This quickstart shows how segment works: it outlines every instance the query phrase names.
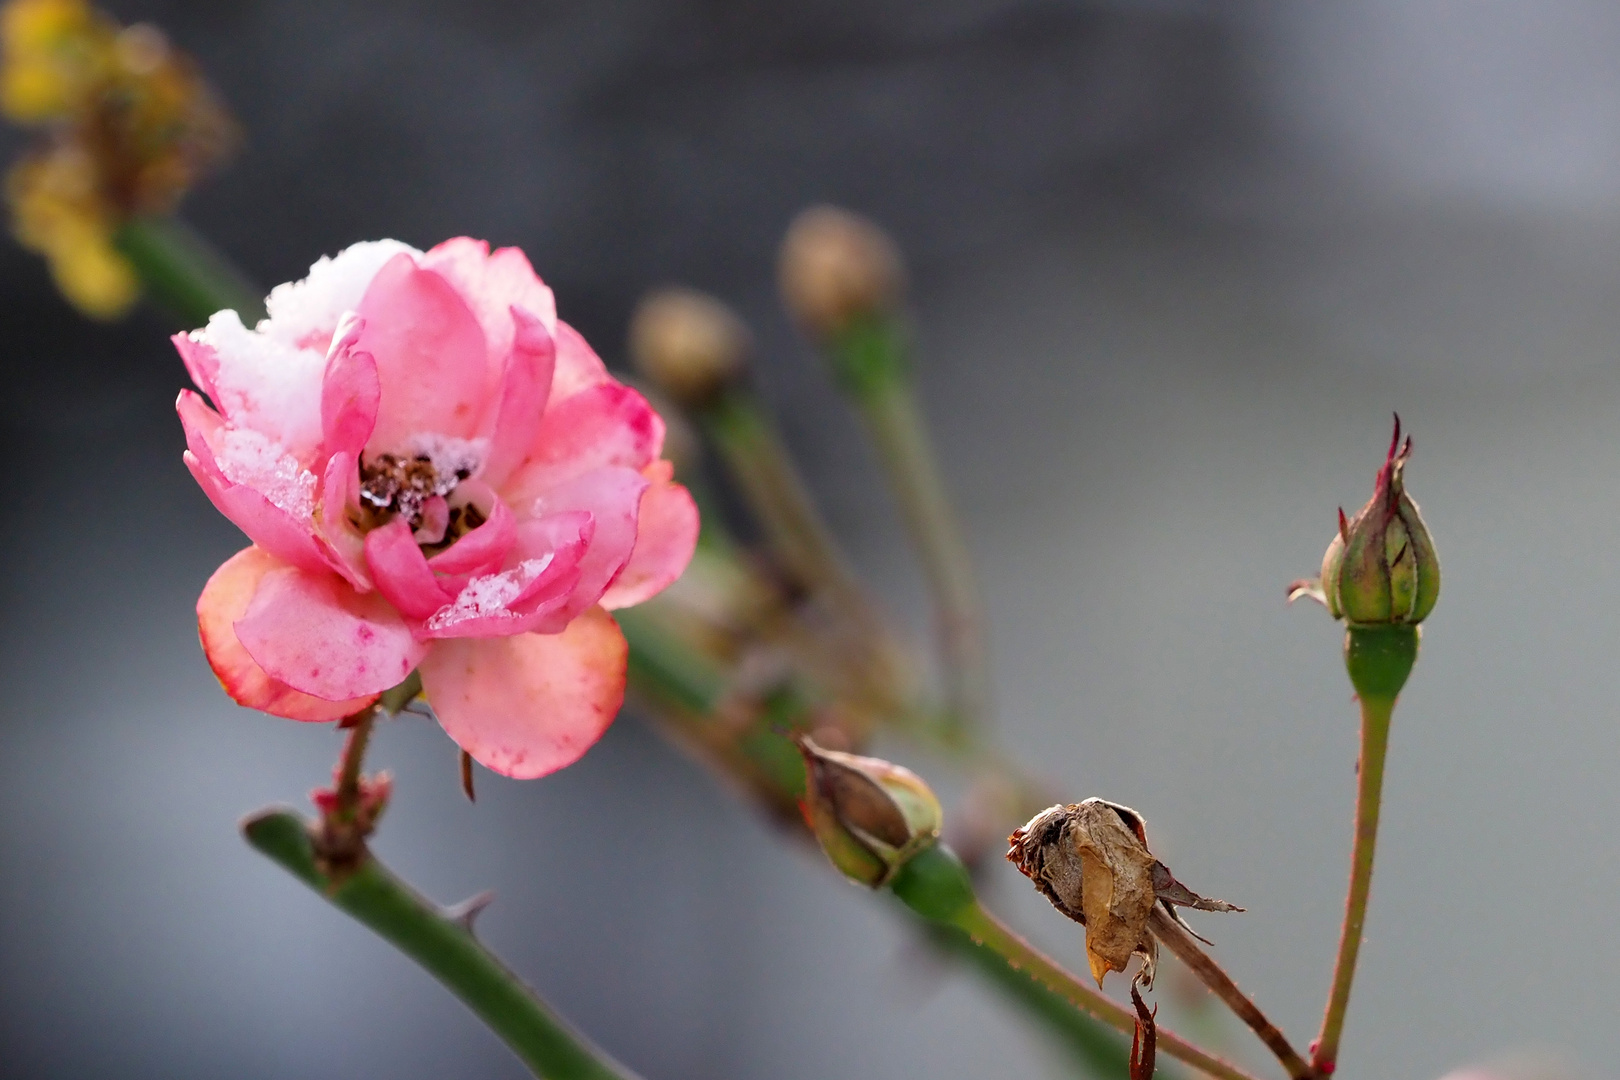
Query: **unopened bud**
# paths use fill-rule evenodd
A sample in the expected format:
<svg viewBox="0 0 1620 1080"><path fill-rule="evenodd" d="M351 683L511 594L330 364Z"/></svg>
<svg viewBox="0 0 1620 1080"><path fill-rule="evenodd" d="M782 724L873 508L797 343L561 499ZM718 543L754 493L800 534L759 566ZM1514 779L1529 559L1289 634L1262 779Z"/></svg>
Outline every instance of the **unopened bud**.
<svg viewBox="0 0 1620 1080"><path fill-rule="evenodd" d="M1290 589L1290 599L1305 595L1323 602L1333 616L1353 625L1417 625L1434 609L1440 586L1440 568L1431 537L1415 503L1405 491L1403 473L1413 445L1409 436L1403 443L1398 415L1387 459L1376 476L1374 497L1349 521L1340 510L1338 532L1325 553L1320 580L1296 582Z"/></svg>
<svg viewBox="0 0 1620 1080"><path fill-rule="evenodd" d="M845 210L825 205L803 210L789 227L779 255L779 285L786 307L811 335L824 339L834 339L861 318L893 312L904 290L904 272L899 251L887 234L870 220Z"/></svg>
<svg viewBox="0 0 1620 1080"><path fill-rule="evenodd" d="M937 840L944 819L940 803L926 783L909 770L880 759L822 749L807 737L800 737L799 746L806 765L806 791L801 807L809 826L834 865L851 880L876 889L887 883L902 866Z"/></svg>
<svg viewBox="0 0 1620 1080"><path fill-rule="evenodd" d="M667 288L650 293L640 302L632 318L629 333L629 348L635 369L682 406L700 406L712 400L717 393L744 374L752 339L745 325L725 304L705 294L685 288Z"/></svg>

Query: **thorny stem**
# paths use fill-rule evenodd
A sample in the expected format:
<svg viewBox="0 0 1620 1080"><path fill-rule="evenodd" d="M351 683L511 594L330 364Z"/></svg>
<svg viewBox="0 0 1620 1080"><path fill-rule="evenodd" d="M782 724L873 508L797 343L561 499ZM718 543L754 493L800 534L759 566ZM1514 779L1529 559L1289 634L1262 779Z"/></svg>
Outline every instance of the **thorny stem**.
<svg viewBox="0 0 1620 1080"><path fill-rule="evenodd" d="M364 758L377 715L377 708L371 705L355 716L347 737L337 773L335 790L338 814L347 819L352 819L356 813L360 792L360 782Z"/></svg>
<svg viewBox="0 0 1620 1080"><path fill-rule="evenodd" d="M999 955L1011 966L1021 970L1074 1006L1123 1033L1135 1033L1137 1017L1135 1013L1085 983L1039 951L975 901L949 921L970 935L974 942ZM1219 1080L1255 1080L1252 1074L1208 1052L1161 1026L1157 1032L1159 1050Z"/></svg>
<svg viewBox="0 0 1620 1080"><path fill-rule="evenodd" d="M457 996L516 1053L534 1074L547 1080L636 1080L636 1076L571 1027L481 945L472 932L469 917L457 917L419 895L362 848L362 860L341 879L328 874L321 865L306 822L291 811L268 810L247 819L241 827L249 843L328 900L412 958Z"/></svg>
<svg viewBox="0 0 1620 1080"><path fill-rule="evenodd" d="M1362 722L1354 839L1345 912L1331 989L1319 1035L1313 1047L1313 1062L1320 1073L1326 1076L1334 1071L1363 933L1372 877L1389 731L1395 697L1361 697Z"/></svg>
<svg viewBox="0 0 1620 1080"><path fill-rule="evenodd" d="M982 603L971 556L939 471L937 459L906 368L904 336L892 318L856 322L834 345L840 380L860 409L924 570L935 605L941 655L954 724L960 729L970 729L984 720L989 704L989 668Z"/></svg>
<svg viewBox="0 0 1620 1080"><path fill-rule="evenodd" d="M1149 926L1155 937L1182 962L1268 1046L1293 1080L1309 1080L1317 1075L1316 1070L1300 1056L1284 1035L1242 991L1220 965L1201 949L1190 933L1156 904L1151 914Z"/></svg>

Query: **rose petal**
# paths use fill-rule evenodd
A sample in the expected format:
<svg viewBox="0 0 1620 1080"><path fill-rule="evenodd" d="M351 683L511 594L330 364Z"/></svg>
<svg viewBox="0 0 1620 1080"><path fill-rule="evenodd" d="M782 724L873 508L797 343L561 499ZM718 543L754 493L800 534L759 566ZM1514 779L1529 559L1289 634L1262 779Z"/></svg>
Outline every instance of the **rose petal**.
<svg viewBox="0 0 1620 1080"><path fill-rule="evenodd" d="M518 523L514 559L530 558L554 541L539 523L549 516L571 511L590 513L594 527L589 546L579 565L580 576L567 610L574 616L595 605L629 560L636 543L638 514L643 493L651 485L639 472L626 468L611 466L588 473L547 493L531 506L532 520Z"/></svg>
<svg viewBox="0 0 1620 1080"><path fill-rule="evenodd" d="M559 633L579 610L572 602L580 577L580 564L589 547L595 526L591 514L574 512L555 515L525 525L525 559L506 571L471 578L460 585L455 600L430 618L419 631L421 636L433 638L508 636L524 632Z"/></svg>
<svg viewBox="0 0 1620 1080"><path fill-rule="evenodd" d="M413 620L425 620L452 600L452 596L440 585L412 534L410 526L402 519L396 519L367 533L364 541L366 561L377 590L402 614Z"/></svg>
<svg viewBox="0 0 1620 1080"><path fill-rule="evenodd" d="M539 428L537 437L521 464L502 487L503 494L518 508L580 475L605 466L622 466L638 471L660 456L666 425L639 392L615 382L592 387L550 407Z"/></svg>
<svg viewBox="0 0 1620 1080"><path fill-rule="evenodd" d="M556 351L554 338L537 317L515 306L509 311L517 331L504 367L499 405L489 453L479 476L490 485L501 485L535 442L545 411L555 368Z"/></svg>
<svg viewBox="0 0 1620 1080"><path fill-rule="evenodd" d="M690 494L682 485L661 481L649 487L642 496L639 509L635 545L628 561L601 598L601 605L609 610L633 606L653 597L677 579L684 571L696 547L700 526L698 510Z"/></svg>
<svg viewBox="0 0 1620 1080"><path fill-rule="evenodd" d="M578 331L562 320L558 320L554 331L557 347L556 367L551 389L551 401L555 403L593 386L613 381L604 364Z"/></svg>
<svg viewBox="0 0 1620 1080"><path fill-rule="evenodd" d="M317 529L330 554L329 563L358 590L364 592L373 587L366 563L363 536L353 522L359 515L359 481L357 455L351 452L333 454L327 465L322 483Z"/></svg>
<svg viewBox="0 0 1620 1080"><path fill-rule="evenodd" d="M219 358L213 347L187 333L172 334L171 340L182 358L183 363L195 386L217 404L216 384L219 367Z"/></svg>
<svg viewBox="0 0 1620 1080"><path fill-rule="evenodd" d="M466 575L493 572L502 566L515 541L515 524L513 514L504 501L490 492L487 499L476 499L480 506L487 507L487 518L482 524L462 536L448 548L426 561L435 573L450 575ZM478 481L469 481L461 485L464 494L476 490Z"/></svg>
<svg viewBox="0 0 1620 1080"><path fill-rule="evenodd" d="M181 391L175 404L186 433L188 448L184 455L186 465L215 506L257 545L287 562L311 571L329 566L325 552L314 536L314 524L307 511L296 513L299 508L285 490L261 491L253 485L233 482L224 471L215 448L225 441L224 421L193 391ZM268 496L277 495L281 505Z"/></svg>
<svg viewBox="0 0 1620 1080"><path fill-rule="evenodd" d="M372 355L352 347L335 349L327 364L322 385L321 411L324 452L329 455L344 452L358 455L372 435L377 422L381 393L377 364Z"/></svg>
<svg viewBox="0 0 1620 1080"><path fill-rule="evenodd" d="M426 433L461 438L475 437L494 394L494 369L488 358L482 330L464 300L440 274L419 269L409 254L398 254L374 277L357 310L366 323L358 347L374 355L381 387L381 402L376 427L369 444L384 452L405 449L413 436Z"/></svg>
<svg viewBox="0 0 1620 1080"><path fill-rule="evenodd" d="M329 722L357 712L375 700L376 694L340 701L328 701L299 692L267 674L248 653L236 635L234 624L245 614L264 576L288 566L259 547L248 547L228 560L211 576L197 603L199 635L208 662L228 695L239 704L290 719L312 722Z"/></svg>
<svg viewBox="0 0 1620 1080"><path fill-rule="evenodd" d="M290 567L267 573L244 616L235 625L237 636L252 658L270 675L303 692L332 701L381 692L401 682L425 655L426 647L415 640L405 620L378 592L358 593L335 573L311 573Z"/></svg>
<svg viewBox="0 0 1620 1080"><path fill-rule="evenodd" d="M512 347L513 329L509 308L516 306L530 312L540 320L549 332L556 324L555 302L551 290L540 281L524 253L518 248L500 248L491 254L487 242L459 236L446 241L429 250L420 260L421 267L441 274L467 302L483 329L491 356L499 361Z"/></svg>
<svg viewBox="0 0 1620 1080"><path fill-rule="evenodd" d="M526 634L492 639L456 639L436 643L420 668L425 694L450 738L488 769L515 778L532 780L573 763L597 741L615 717L623 701L627 654L626 642L613 619L598 607L575 619L561 635Z"/></svg>

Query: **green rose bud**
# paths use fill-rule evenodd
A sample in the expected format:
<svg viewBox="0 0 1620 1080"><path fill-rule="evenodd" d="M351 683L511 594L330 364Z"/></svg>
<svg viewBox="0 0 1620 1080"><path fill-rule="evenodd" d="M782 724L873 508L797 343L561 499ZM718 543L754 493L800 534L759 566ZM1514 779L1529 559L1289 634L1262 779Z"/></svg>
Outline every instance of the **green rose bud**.
<svg viewBox="0 0 1620 1080"><path fill-rule="evenodd" d="M798 740L806 766L806 792L801 807L810 828L834 865L851 880L876 889L887 883L902 866L937 840L944 819L941 805L926 783L911 771L883 760L823 749L806 736Z"/></svg>
<svg viewBox="0 0 1620 1080"><path fill-rule="evenodd" d="M1432 539L1415 503L1404 489L1403 470L1413 447L1409 436L1403 445L1398 415L1388 456L1376 476L1374 496L1351 520L1339 511L1339 530L1325 553L1319 581L1296 581L1290 588L1290 600L1304 595L1323 603L1333 616L1353 625L1416 625L1430 614L1438 598L1441 572Z"/></svg>

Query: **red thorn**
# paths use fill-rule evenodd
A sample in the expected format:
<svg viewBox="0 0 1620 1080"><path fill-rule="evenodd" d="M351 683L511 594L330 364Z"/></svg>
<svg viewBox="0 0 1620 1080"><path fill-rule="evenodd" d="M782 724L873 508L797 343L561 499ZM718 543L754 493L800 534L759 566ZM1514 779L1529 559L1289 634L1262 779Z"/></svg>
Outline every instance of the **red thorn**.
<svg viewBox="0 0 1620 1080"><path fill-rule="evenodd" d="M1401 437L1401 422L1398 413L1394 413L1394 423L1392 440L1388 453L1388 460L1393 460L1396 456L1400 445Z"/></svg>
<svg viewBox="0 0 1620 1080"><path fill-rule="evenodd" d="M1338 511L1339 531L1340 537L1343 542L1348 543L1348 522L1341 506Z"/></svg>

